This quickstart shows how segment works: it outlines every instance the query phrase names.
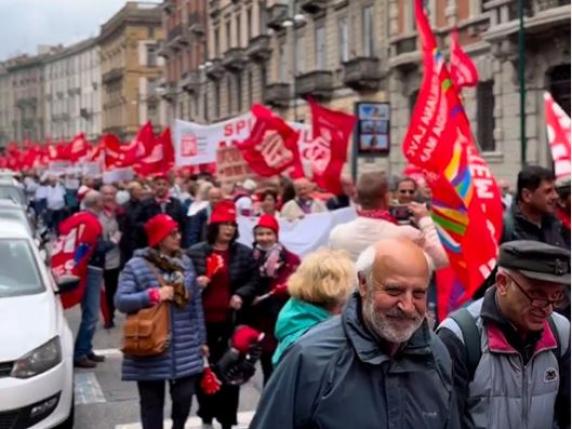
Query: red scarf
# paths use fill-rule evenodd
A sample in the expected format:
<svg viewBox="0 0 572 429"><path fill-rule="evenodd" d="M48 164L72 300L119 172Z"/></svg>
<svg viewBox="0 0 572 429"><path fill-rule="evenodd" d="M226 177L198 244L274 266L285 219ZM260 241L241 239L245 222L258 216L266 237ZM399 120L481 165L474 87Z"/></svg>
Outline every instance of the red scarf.
<svg viewBox="0 0 572 429"><path fill-rule="evenodd" d="M566 229L570 230L571 228L571 222L570 213L566 212L566 211L559 207L556 210L556 216L562 223Z"/></svg>
<svg viewBox="0 0 572 429"><path fill-rule="evenodd" d="M358 216L368 218L375 219L384 220L393 224L397 224L396 219L390 214L388 210L377 209L371 210L366 210L358 209L357 212Z"/></svg>

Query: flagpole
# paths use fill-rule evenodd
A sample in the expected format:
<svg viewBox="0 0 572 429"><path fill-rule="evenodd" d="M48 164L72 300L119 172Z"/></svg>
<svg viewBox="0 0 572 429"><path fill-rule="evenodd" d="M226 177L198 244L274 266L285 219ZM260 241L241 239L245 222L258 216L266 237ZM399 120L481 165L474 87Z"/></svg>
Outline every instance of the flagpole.
<svg viewBox="0 0 572 429"><path fill-rule="evenodd" d="M518 0L519 31L518 34L518 69L519 81L520 103L520 128L521 162L521 166L525 166L527 159L526 121L525 111L526 107L525 67L525 44L524 21L524 0Z"/></svg>

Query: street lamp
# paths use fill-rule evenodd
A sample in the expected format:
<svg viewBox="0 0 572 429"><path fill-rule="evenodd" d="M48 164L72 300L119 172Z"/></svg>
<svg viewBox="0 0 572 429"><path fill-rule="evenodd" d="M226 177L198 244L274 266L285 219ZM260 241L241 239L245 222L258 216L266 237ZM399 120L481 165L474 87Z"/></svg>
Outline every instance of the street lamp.
<svg viewBox="0 0 572 429"><path fill-rule="evenodd" d="M525 42L524 19L524 0L518 0L518 16L519 20L518 43L518 69L519 81L520 103L520 126L521 160L521 166L524 167L526 163L527 159L526 122L526 97L525 74Z"/></svg>
<svg viewBox="0 0 572 429"><path fill-rule="evenodd" d="M298 65L297 64L297 48L296 25L302 24L306 22L306 17L302 14L296 13L297 8L296 6L297 0L290 1L291 6L289 16L282 23L282 28L292 28L292 75L293 97L292 96L293 104L293 110L294 122L297 122L297 97L296 74Z"/></svg>

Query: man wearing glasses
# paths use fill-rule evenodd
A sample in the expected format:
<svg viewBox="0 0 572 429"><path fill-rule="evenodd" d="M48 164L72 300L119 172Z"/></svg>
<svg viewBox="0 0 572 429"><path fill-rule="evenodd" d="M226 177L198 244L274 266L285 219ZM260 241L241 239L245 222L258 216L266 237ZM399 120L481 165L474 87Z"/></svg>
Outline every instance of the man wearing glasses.
<svg viewBox="0 0 572 429"><path fill-rule="evenodd" d="M570 252L565 249L538 242L521 240L508 242L501 246L495 285L487 290L483 298L452 314L439 327L438 334L449 350L453 361L454 381L459 409L465 428L570 428L570 321L555 312L564 302L564 289L570 287Z"/></svg>

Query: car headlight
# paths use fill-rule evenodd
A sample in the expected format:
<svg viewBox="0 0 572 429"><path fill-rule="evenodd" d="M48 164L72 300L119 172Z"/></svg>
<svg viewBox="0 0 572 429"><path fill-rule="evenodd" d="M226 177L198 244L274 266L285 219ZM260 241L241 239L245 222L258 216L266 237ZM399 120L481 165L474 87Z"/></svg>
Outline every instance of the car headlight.
<svg viewBox="0 0 572 429"><path fill-rule="evenodd" d="M42 373L52 368L61 362L62 358L60 338L57 336L44 344L33 350L14 362L13 368L11 374L12 377L21 378L29 378Z"/></svg>

